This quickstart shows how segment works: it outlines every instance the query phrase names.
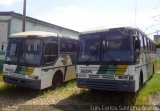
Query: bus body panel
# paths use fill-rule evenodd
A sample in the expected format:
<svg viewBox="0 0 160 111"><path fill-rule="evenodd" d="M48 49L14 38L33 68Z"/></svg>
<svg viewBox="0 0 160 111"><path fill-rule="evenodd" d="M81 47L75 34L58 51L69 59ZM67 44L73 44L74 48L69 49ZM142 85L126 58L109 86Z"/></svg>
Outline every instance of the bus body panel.
<svg viewBox="0 0 160 111"><path fill-rule="evenodd" d="M90 89L108 90L113 91L124 91L133 92L137 91L139 87L138 86L135 78L138 78L139 76L138 74L134 74L136 73L132 70L135 70L135 65L129 66L131 65L86 65L77 65L77 83L78 87L82 87ZM128 79L131 77L133 77L133 79L131 80ZM121 77L121 79L118 78Z"/></svg>
<svg viewBox="0 0 160 111"><path fill-rule="evenodd" d="M135 81L131 81L115 80L107 80L107 81L104 79L89 79L91 78L87 79L77 78L77 83L78 87L83 88L94 89L99 90L114 91L123 91L121 92L125 91L130 92L134 92L136 91L135 86Z"/></svg>
<svg viewBox="0 0 160 111"><path fill-rule="evenodd" d="M18 68L18 66L16 65L12 65L4 64L3 73L3 78L5 83L15 85L22 86L30 88L39 89L41 89L41 76L37 76L39 77L39 80L33 80L33 77L37 75L38 74L40 74L40 72L39 68L34 68L29 75L27 74L21 74L16 72ZM27 67L26 68L27 70Z"/></svg>
<svg viewBox="0 0 160 111"><path fill-rule="evenodd" d="M63 75L63 82L69 81L70 80L75 79L76 75L75 76L76 71L75 69L75 65L72 65L72 63L71 59L69 55L65 54L65 55L59 57L59 58L55 64L54 65L43 68L34 68L33 73L28 75L24 74L20 74L16 73L17 65L12 65L4 64L4 68L3 70L5 79L4 81L9 84L19 85L21 86L28 87L36 89L44 89L52 86L52 80L54 76L54 75L57 71L61 71ZM31 79L35 76L38 76L39 80L38 83L34 82L34 81L36 81ZM27 82L26 83L25 85L17 82L21 79L24 79L22 80ZM14 83L9 80L10 79L14 79L15 81ZM30 82L35 85L32 86L34 87L31 87ZM64 56L68 58L67 59L65 58L64 57ZM31 82L32 80L33 82Z"/></svg>

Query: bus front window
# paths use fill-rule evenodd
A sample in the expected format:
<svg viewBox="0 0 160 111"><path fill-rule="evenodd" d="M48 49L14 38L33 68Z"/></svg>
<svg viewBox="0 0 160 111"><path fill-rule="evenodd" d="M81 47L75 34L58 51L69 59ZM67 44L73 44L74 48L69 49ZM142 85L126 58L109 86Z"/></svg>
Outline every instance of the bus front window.
<svg viewBox="0 0 160 111"><path fill-rule="evenodd" d="M79 63L80 62L85 62L87 61L90 62L88 61L92 62L96 62L100 61L100 35L96 34L94 35L87 35L80 40L80 50L78 58Z"/></svg>
<svg viewBox="0 0 160 111"><path fill-rule="evenodd" d="M18 61L19 53L20 55L21 45L22 39L18 39L16 38L17 39L11 38L8 40L8 44L6 52L5 62L17 63Z"/></svg>
<svg viewBox="0 0 160 111"><path fill-rule="evenodd" d="M20 59L20 63L24 64L39 65L40 65L41 55L41 43L40 39L25 39L22 46L22 53Z"/></svg>
<svg viewBox="0 0 160 111"><path fill-rule="evenodd" d="M107 32L103 38L103 61L111 62L114 61L131 62L133 61L133 57L131 45L131 37L130 37L127 35L121 34L120 32L116 31L112 32Z"/></svg>

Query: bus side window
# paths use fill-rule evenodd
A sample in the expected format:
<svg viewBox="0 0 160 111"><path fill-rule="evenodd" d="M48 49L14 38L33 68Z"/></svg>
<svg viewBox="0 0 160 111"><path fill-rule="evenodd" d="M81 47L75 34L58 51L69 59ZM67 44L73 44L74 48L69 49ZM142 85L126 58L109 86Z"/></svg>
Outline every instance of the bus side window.
<svg viewBox="0 0 160 111"><path fill-rule="evenodd" d="M61 43L60 41L61 46L60 44L61 48L60 46L60 52L63 53L69 52L70 47L73 47L71 45L66 38L61 38Z"/></svg>
<svg viewBox="0 0 160 111"><path fill-rule="evenodd" d="M144 37L140 34L139 33L139 38L141 47L140 50L143 50L144 48Z"/></svg>
<svg viewBox="0 0 160 111"><path fill-rule="evenodd" d="M135 55L136 61L139 61L140 51L141 47L140 49L141 45L140 47L141 41L138 40L140 40L138 36L136 36L135 39ZM139 45L139 43L140 43L140 44Z"/></svg>
<svg viewBox="0 0 160 111"><path fill-rule="evenodd" d="M147 49L150 50L150 43L148 37L147 40Z"/></svg>
<svg viewBox="0 0 160 111"><path fill-rule="evenodd" d="M73 52L74 46L73 41L71 40L69 41L68 42L68 52Z"/></svg>
<svg viewBox="0 0 160 111"><path fill-rule="evenodd" d="M73 51L71 52L77 52L78 50L78 45L77 41L74 41L73 44Z"/></svg>
<svg viewBox="0 0 160 111"><path fill-rule="evenodd" d="M44 52L44 64L50 64L54 63L58 55L58 46L57 41L50 41L45 43Z"/></svg>
<svg viewBox="0 0 160 111"><path fill-rule="evenodd" d="M61 48L60 49L61 53L67 53L70 52L68 53L73 52L77 52L77 41L75 41L71 39L62 38L61 41Z"/></svg>
<svg viewBox="0 0 160 111"><path fill-rule="evenodd" d="M145 37L144 38L144 44L146 51L147 49L147 41Z"/></svg>

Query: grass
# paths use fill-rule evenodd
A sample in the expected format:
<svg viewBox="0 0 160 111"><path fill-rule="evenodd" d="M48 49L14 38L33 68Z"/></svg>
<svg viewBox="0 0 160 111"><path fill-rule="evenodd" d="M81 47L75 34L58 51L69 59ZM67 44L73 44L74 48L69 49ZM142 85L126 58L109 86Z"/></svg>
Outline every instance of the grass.
<svg viewBox="0 0 160 111"><path fill-rule="evenodd" d="M42 91L41 92L40 96L44 98L48 96L49 95L55 94L59 94L63 92L68 92L70 89L70 91L74 89L76 85L76 83L73 79L73 81L71 81L67 83L66 82L63 86L59 87L58 87L54 90L50 88L46 89ZM70 94L72 94L71 92Z"/></svg>
<svg viewBox="0 0 160 111"><path fill-rule="evenodd" d="M3 80L2 71L0 71L0 90L2 86L3 88L4 85Z"/></svg>
<svg viewBox="0 0 160 111"><path fill-rule="evenodd" d="M159 92L160 92L160 72L159 74L158 72L154 74L152 78L148 81L147 82L144 86L138 93L136 97L135 104L136 105L141 105L146 103L146 105L148 101L149 103L149 99L152 95L153 94ZM160 66L160 60L158 60L158 64L157 67L159 70Z"/></svg>
<svg viewBox="0 0 160 111"><path fill-rule="evenodd" d="M0 71L0 82L2 82L3 81L2 74Z"/></svg>

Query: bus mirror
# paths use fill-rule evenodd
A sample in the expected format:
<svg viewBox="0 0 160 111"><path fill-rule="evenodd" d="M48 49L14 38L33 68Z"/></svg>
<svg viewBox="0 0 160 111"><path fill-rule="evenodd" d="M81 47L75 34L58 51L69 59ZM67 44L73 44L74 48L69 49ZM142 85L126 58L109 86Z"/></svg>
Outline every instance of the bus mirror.
<svg viewBox="0 0 160 111"><path fill-rule="evenodd" d="M4 44L2 43L1 49L3 52L4 48Z"/></svg>
<svg viewBox="0 0 160 111"><path fill-rule="evenodd" d="M139 49L140 51L140 40L136 40L135 43L135 49Z"/></svg>

